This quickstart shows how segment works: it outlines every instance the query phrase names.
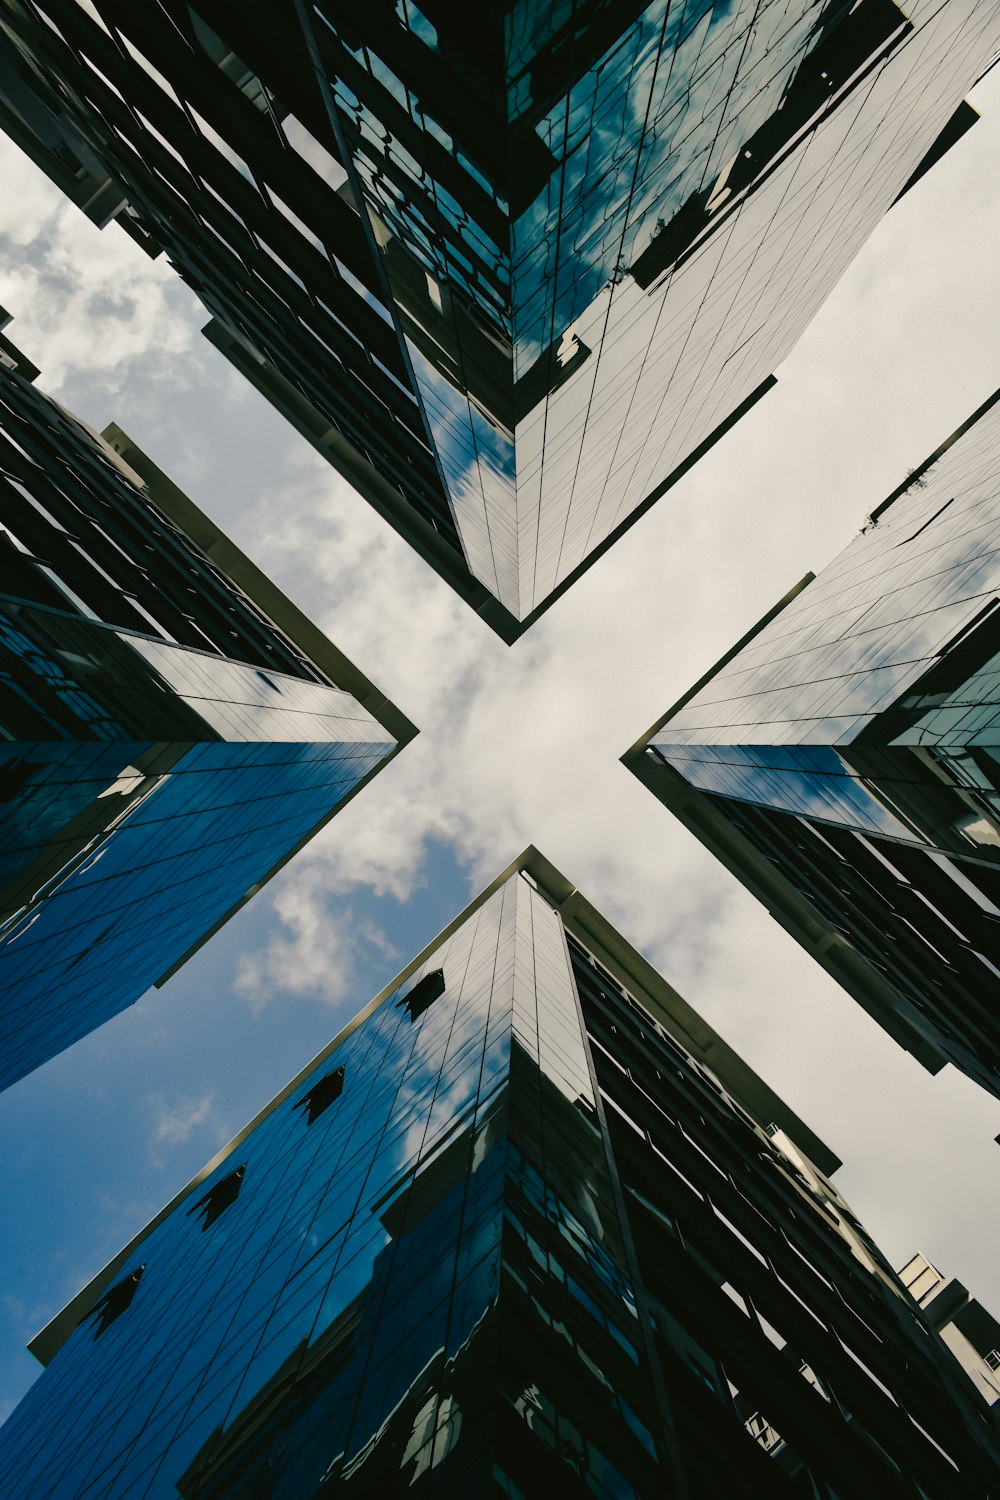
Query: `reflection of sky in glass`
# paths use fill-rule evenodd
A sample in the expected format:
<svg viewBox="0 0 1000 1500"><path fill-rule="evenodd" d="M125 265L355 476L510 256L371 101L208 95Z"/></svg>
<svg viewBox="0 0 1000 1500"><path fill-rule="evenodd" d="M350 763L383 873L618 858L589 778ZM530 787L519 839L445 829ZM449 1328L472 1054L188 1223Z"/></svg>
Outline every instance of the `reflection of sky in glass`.
<svg viewBox="0 0 1000 1500"><path fill-rule="evenodd" d="M811 0L755 6L697 0L683 6L655 0L536 127L559 165L540 197L512 227L512 260L518 371L584 312L618 266L627 267L692 193L711 183L739 145L772 115L808 46L823 7ZM528 6L515 10L510 72L518 72L518 24Z"/></svg>
<svg viewBox="0 0 1000 1500"><path fill-rule="evenodd" d="M356 1454L417 1372L449 1339L448 1311L457 1254L479 1249L464 1271L480 1285L479 1315L490 1301L490 1267L496 1256L496 1150L480 1152L485 1194L470 1177L468 1236L442 1240L421 1245L418 1226L412 1268L396 1267L410 1293L379 1321L393 1272L392 1204L417 1165L486 1122L492 1105L490 1081L504 1075L509 1054L515 902L510 891L501 893L439 950L426 968L444 968L448 990L413 1024L393 996L261 1122L238 1150L247 1170L239 1197L208 1234L197 1233L182 1207L147 1238L133 1259L147 1267L131 1309L97 1340L84 1322L5 1430L2 1465L6 1493L57 1493L60 1483L80 1496L104 1492L87 1482L88 1473L113 1463L119 1476L114 1492L175 1496L177 1482L216 1428L233 1428L255 1395L280 1371L300 1365L310 1347L321 1351L352 1306L362 1323L347 1349L355 1348L363 1331L368 1358L349 1360L349 1380L329 1414L325 1459L302 1494L310 1491L337 1453ZM321 1075L338 1065L345 1067L344 1093L310 1125L295 1105ZM37 1438L64 1404L67 1426L59 1463L40 1465ZM198 1192L234 1168L227 1158ZM463 1342L470 1330L467 1320L451 1336Z"/></svg>
<svg viewBox="0 0 1000 1500"><path fill-rule="evenodd" d="M132 1003L199 944L323 823L397 747L388 732L351 694L328 684L320 667L268 616L251 579L248 592L204 551L186 527L217 549L221 535L187 502L152 480L150 488L95 435L17 374L5 371L0 383L0 463L6 550L14 570L0 603L0 663L3 796L0 802L0 1053L0 1088L13 1082ZM272 591L271 607L284 614L282 599Z"/></svg>
<svg viewBox="0 0 1000 1500"><path fill-rule="evenodd" d="M288 1496L311 1493L321 1479L376 1474L380 1439L403 1424L407 1433L391 1459L397 1479L406 1442L423 1451L416 1472L440 1461L434 1438L459 1436L454 1414L469 1386L435 1403L483 1333L499 1293L501 1215L509 1210L513 1261L553 1244L551 1275L583 1302L584 1342L610 1337L636 1361L632 1291L613 1257L619 1239L560 919L537 893L515 876L441 944L423 967L265 1116L196 1189L199 1198L242 1163L246 1169L236 1200L204 1231L183 1204L145 1238L114 1280L145 1266L131 1304L96 1337L94 1320L84 1319L2 1432L0 1478L5 1495L58 1496L237 1496L252 1463L270 1455ZM402 1000L421 973L444 969L445 991L413 1021ZM344 1091L309 1124L300 1105L319 1078L342 1066ZM502 1108L515 1049L521 1105ZM647 1445L649 1433L622 1397L617 1408ZM597 1143L593 1169L587 1170L585 1142ZM589 1276L605 1289L587 1296ZM227 1472L226 1454L245 1466Z"/></svg>
<svg viewBox="0 0 1000 1500"><path fill-rule="evenodd" d="M17 784L17 794L4 799L0 824L0 888L20 870L68 823L115 784L141 746L122 741L87 744L69 741L31 744L16 742L0 745L0 766L11 784Z"/></svg>
<svg viewBox="0 0 1000 1500"><path fill-rule="evenodd" d="M385 730L349 693L303 677L295 677L47 609L23 606L17 612L19 628L0 619L0 664L11 695L37 704L39 724L56 738L53 745L19 740L3 753L9 792L0 806L0 840L5 850L4 876L24 878L6 892L0 932L0 1026L4 1087L136 1000L318 827L395 747Z"/></svg>
<svg viewBox="0 0 1000 1500"><path fill-rule="evenodd" d="M1000 404L984 415L932 469L861 534L663 726L653 744L849 744L886 709L902 700L955 637L991 602L1000 587L1000 503L995 486L996 456L1000 448ZM981 684L987 703L996 690L996 667L991 663L967 689L970 693ZM920 723L944 735L948 719L930 713ZM908 731L900 742L917 742L918 731Z"/></svg>
<svg viewBox="0 0 1000 1500"><path fill-rule="evenodd" d="M117 796L98 803L90 829L80 840L68 836L67 823L82 812L76 777L93 775L91 746L73 746L55 760L44 745L36 761L32 746L18 748L32 767L31 803L44 805L46 818L33 825L17 862L26 869L30 858L45 856L51 861L33 897L0 924L0 991L6 998L0 1017L5 1086L123 1009L153 984L325 820L391 749L391 743L208 743L173 747L164 774L151 773L142 785L143 799L125 809ZM122 771L151 746L118 742ZM110 768L101 796L119 772ZM1 824L5 846L8 833L6 812Z"/></svg>
<svg viewBox="0 0 1000 1500"><path fill-rule="evenodd" d="M517 541L514 526L517 507L513 440L509 433L488 418L437 371L429 360L411 343L410 352L415 375L446 480L453 511L470 569L514 615L519 611L517 580Z"/></svg>
<svg viewBox="0 0 1000 1500"><path fill-rule="evenodd" d="M967 746L998 744L1000 659L994 656L972 674L955 664L962 681L950 689L923 692L921 682L996 596L1000 580L1000 506L994 479L1000 440L1000 404L989 411L920 479L887 509L668 720L651 742L690 784L722 796L893 837L915 837L890 811L897 799L919 823L920 787L928 794L926 839L935 844L947 837L947 824L975 813L954 793L952 813L942 813L949 782L957 781L996 806L997 781L963 753ZM930 748L946 776L943 781L903 747ZM888 745L883 767L858 769L877 744ZM900 733L900 711L911 720Z"/></svg>
<svg viewBox="0 0 1000 1500"><path fill-rule="evenodd" d="M349 742L386 745L385 728L349 693L305 676L299 677L113 627L40 606L19 604L9 620L0 601L0 680L7 694L3 724L11 738L17 738L18 711L28 713L37 731L58 738L79 738L115 741L144 735L165 740L222 738L232 742Z"/></svg>
<svg viewBox="0 0 1000 1500"><path fill-rule="evenodd" d="M905 838L907 830L833 748L822 746L724 746L669 745L657 742L657 751L693 786L710 793L822 821L835 822L866 831Z"/></svg>
<svg viewBox="0 0 1000 1500"><path fill-rule="evenodd" d="M460 391L447 392L417 368L470 568L522 619L761 384L782 359L991 56L998 40L995 19L976 13L955 38L953 20L924 2L906 12L914 29L900 48L746 197L689 260L643 291L626 270L681 206L722 178L740 146L776 114L801 61L820 34L824 8L817 4L650 4L578 78L545 85L553 9L528 0L510 11L505 33L509 122L545 146L549 168L528 207L510 216L504 184L490 184L430 111L418 85L397 75L374 48L355 45L352 58L410 119L417 134L405 145L377 93L330 79L354 148L354 163L381 233L396 235L435 282L471 308L508 352L512 382L573 331L591 352L567 379L516 422L516 473L504 413L493 430ZM444 302L435 337L450 328L452 361L461 369L467 329ZM413 6L396 10L435 56L446 54ZM450 166L415 157L421 133L445 151ZM519 136L511 134L512 197L516 198Z"/></svg>
<svg viewBox="0 0 1000 1500"><path fill-rule="evenodd" d="M959 687L944 695L944 701L928 708L893 743L925 746L1000 747L1000 652L966 679Z"/></svg>
<svg viewBox="0 0 1000 1500"><path fill-rule="evenodd" d="M528 880L514 875L440 941L425 963L268 1108L189 1193L120 1260L105 1307L123 1287L114 1316L86 1314L0 1434L0 1485L6 1500L178 1500L295 1500L328 1492L390 1497L421 1490L459 1496L537 1494L539 1476L562 1476L582 1493L647 1500L673 1492L672 1453L701 1478L765 1472L742 1428L751 1398L787 1409L771 1341L799 1334L821 1385L844 1363L840 1343L863 1357L851 1407L877 1437L868 1464L903 1466L915 1438L882 1414L901 1347L919 1373L917 1417L937 1410L946 1453L972 1459L977 1439L926 1344L887 1264L831 1185L773 1124L765 1130L649 1011L564 930L559 916ZM239 1189L207 1227L192 1209L242 1171ZM743 1097L746 1074L710 1037L700 1041ZM336 1069L344 1085L310 1121L302 1105ZM444 983L424 1007L406 1005L416 986L441 970ZM792 1123L765 1088L763 1119ZM821 1481L827 1477L826 1443L809 1456ZM739 1393L732 1377L731 1348L739 1349ZM652 1349L667 1380L654 1377ZM677 1411L698 1415L672 1427Z"/></svg>
<svg viewBox="0 0 1000 1500"><path fill-rule="evenodd" d="M119 632L119 638L136 652L153 668L164 683L205 721L211 731L229 741L314 742L358 743L378 748L381 755L387 752L387 732L350 693L315 682L271 671L265 672L246 664L134 635Z"/></svg>

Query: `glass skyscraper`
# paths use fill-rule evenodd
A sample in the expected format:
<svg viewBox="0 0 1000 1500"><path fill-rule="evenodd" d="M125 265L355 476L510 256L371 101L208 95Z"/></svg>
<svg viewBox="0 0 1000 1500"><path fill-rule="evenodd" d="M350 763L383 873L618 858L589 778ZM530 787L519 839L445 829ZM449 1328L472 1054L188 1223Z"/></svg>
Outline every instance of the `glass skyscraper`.
<svg viewBox="0 0 1000 1500"><path fill-rule="evenodd" d="M100 438L30 383L35 371L5 337L0 345L0 1067L0 1087L7 1086L161 982L310 837L414 733L411 725L117 428Z"/></svg>
<svg viewBox="0 0 1000 1500"><path fill-rule="evenodd" d="M859 535L818 577L807 576L624 757L627 763L888 1031L935 1072L948 1061L1000 1096L1000 1021L995 1000L1000 970L1000 495L1000 395L998 391L868 517Z"/></svg>
<svg viewBox="0 0 1000 1500"><path fill-rule="evenodd" d="M0 26L10 48L0 76L0 118L11 135L100 224L114 217L151 254L163 249L213 314L209 337L509 641L760 396L827 294L894 200L975 116L961 100L1000 48L1000 10L994 0L919 0L904 11L888 0L770 0L760 3L487 3L470 10L438 0L378 7L324 0L294 6L275 0L152 0L140 6L109 0L2 0Z"/></svg>
<svg viewBox="0 0 1000 1500"><path fill-rule="evenodd" d="M32 1347L48 1367L0 1434L0 1488L7 1499L312 1500L328 1495L692 1497L984 1497L998 1472L1000 1447L988 1408L829 1180L838 1160L536 850L528 850L429 946L39 1336Z"/></svg>

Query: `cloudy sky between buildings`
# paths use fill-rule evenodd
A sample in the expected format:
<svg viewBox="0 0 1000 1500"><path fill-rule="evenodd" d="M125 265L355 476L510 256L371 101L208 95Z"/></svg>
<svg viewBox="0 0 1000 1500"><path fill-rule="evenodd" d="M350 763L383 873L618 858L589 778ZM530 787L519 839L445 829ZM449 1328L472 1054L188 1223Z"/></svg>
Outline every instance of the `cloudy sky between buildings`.
<svg viewBox="0 0 1000 1500"><path fill-rule="evenodd" d="M982 121L887 217L783 368L772 392L514 646L506 648L199 335L207 316L164 261L151 262L115 225L99 233L8 143L0 139L0 302L16 316L10 334L43 371L39 384L96 428L116 420L327 632L422 730L417 740L167 985L0 1097L0 1417L39 1372L24 1342L525 843L536 843L845 1160L837 1182L895 1264L920 1248L1000 1315L997 1256L1000 1104L948 1068L934 1079L895 1046L619 764L620 754L809 568L818 571L853 535L869 511L1000 383L1000 206L992 189L1000 156L1000 74L994 72L972 97Z"/></svg>

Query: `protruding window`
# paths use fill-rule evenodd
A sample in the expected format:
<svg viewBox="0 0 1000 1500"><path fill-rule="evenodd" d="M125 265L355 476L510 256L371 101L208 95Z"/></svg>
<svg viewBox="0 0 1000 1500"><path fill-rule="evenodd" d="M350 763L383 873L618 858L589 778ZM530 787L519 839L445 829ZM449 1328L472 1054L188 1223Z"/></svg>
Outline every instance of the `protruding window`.
<svg viewBox="0 0 1000 1500"><path fill-rule="evenodd" d="M110 1288L95 1304L87 1316L97 1318L93 1336L95 1340L130 1306L145 1268L145 1262L125 1278Z"/></svg>
<svg viewBox="0 0 1000 1500"><path fill-rule="evenodd" d="M321 1077L294 1107L307 1110L307 1122L310 1126L343 1092L345 1073L345 1066L339 1066L336 1070Z"/></svg>
<svg viewBox="0 0 1000 1500"><path fill-rule="evenodd" d="M241 1189L246 1167L244 1163L212 1186L187 1212L190 1215L202 1210L204 1214L202 1225L203 1232L215 1222L225 1210L235 1202Z"/></svg>
<svg viewBox="0 0 1000 1500"><path fill-rule="evenodd" d="M398 1008L407 1010L411 1022L415 1021L431 1004L445 992L446 985L443 969L437 969L424 975L398 1004Z"/></svg>
<svg viewBox="0 0 1000 1500"><path fill-rule="evenodd" d="M951 497L943 504L915 531L896 545L901 546L915 539L924 531L949 507L954 503L954 497Z"/></svg>

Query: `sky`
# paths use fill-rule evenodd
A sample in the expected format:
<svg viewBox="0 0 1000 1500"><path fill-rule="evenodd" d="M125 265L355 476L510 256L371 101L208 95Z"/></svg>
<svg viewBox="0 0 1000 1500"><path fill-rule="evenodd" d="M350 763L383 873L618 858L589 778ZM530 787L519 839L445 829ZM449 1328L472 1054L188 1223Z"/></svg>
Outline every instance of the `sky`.
<svg viewBox="0 0 1000 1500"><path fill-rule="evenodd" d="M983 119L886 217L786 363L770 393L514 645L507 648L199 335L207 317L164 260L152 261L114 225L99 232L8 142L0 138L0 301L16 318L7 333L43 371L38 384L98 429L115 420L292 597L421 729L418 738L167 984L0 1096L0 1419L41 1371L23 1345L423 945L530 842L558 866L844 1160L837 1185L897 1266L919 1248L1000 1316L999 1103L948 1067L934 1079L895 1045L622 766L620 755L808 570L818 571L857 531L869 511L1000 383L1000 204L990 191L1000 150L1000 70L971 96Z"/></svg>

